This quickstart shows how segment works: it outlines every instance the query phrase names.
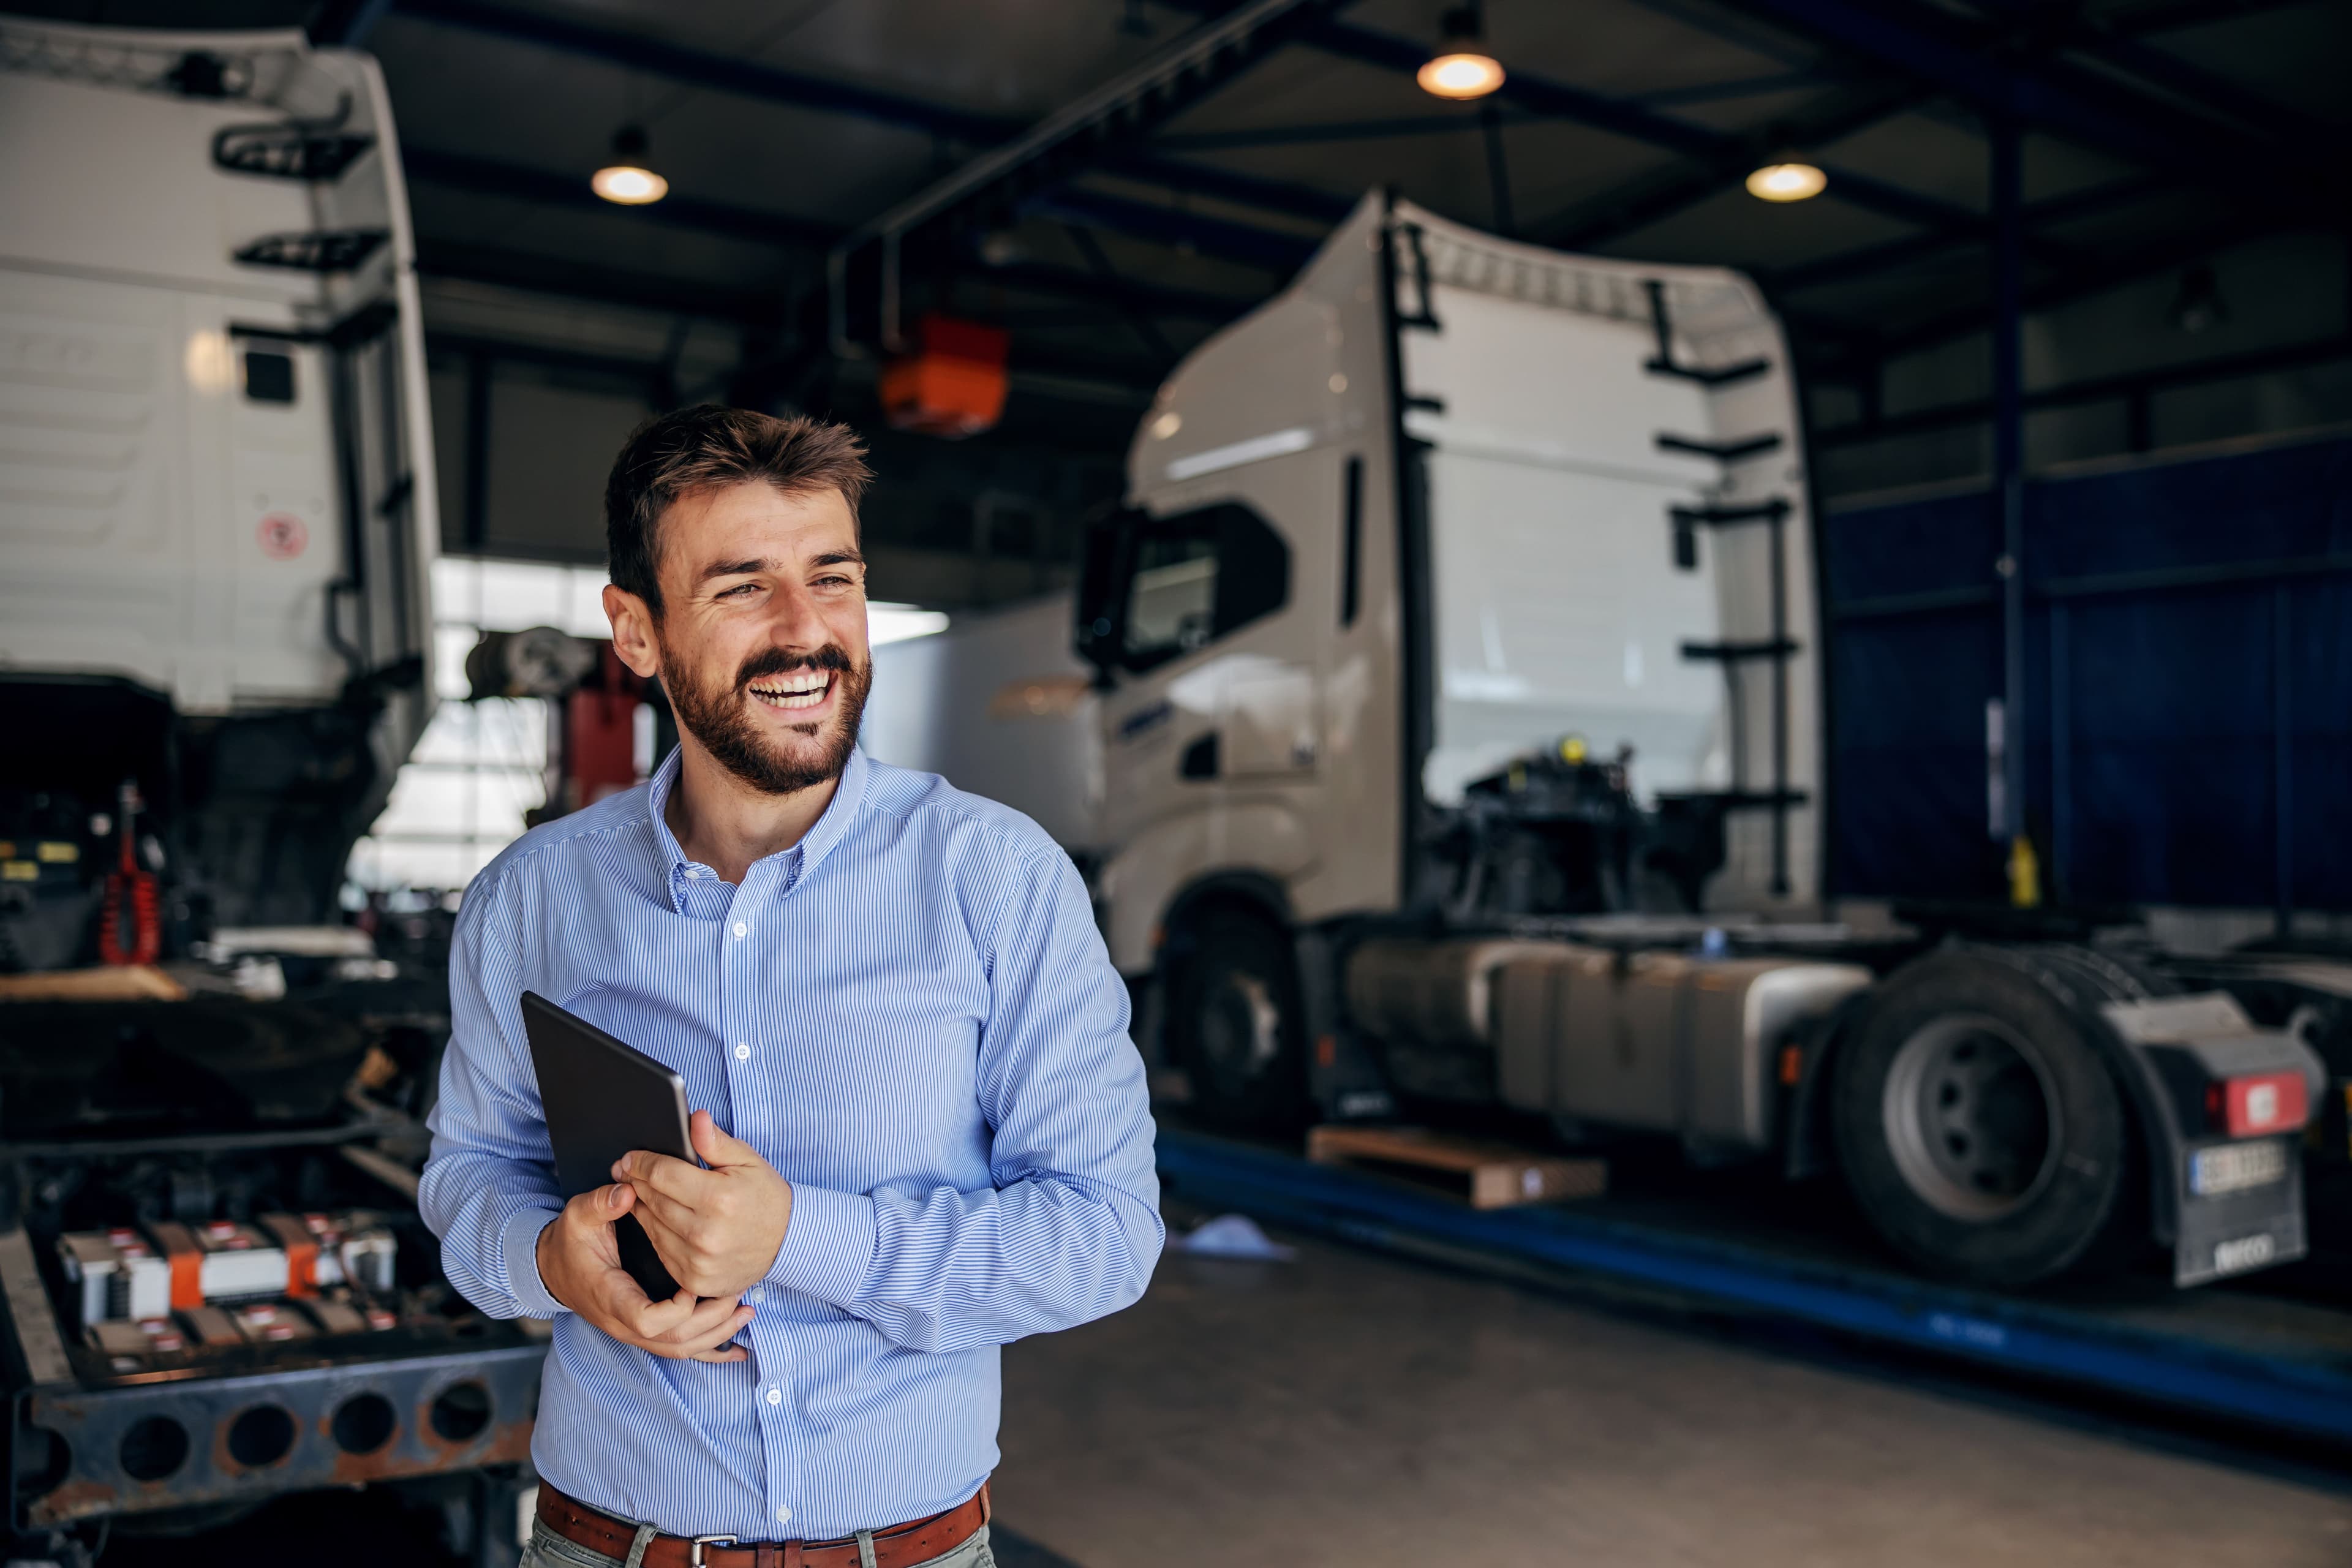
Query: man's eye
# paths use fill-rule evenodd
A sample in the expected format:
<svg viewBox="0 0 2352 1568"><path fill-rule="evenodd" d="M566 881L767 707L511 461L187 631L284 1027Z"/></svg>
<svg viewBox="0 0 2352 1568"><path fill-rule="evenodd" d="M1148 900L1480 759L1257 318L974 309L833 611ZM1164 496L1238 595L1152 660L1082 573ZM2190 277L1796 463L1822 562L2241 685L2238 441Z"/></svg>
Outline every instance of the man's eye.
<svg viewBox="0 0 2352 1568"><path fill-rule="evenodd" d="M749 595L756 591L756 584L745 583L721 592L715 596L721 599L733 598Z"/></svg>

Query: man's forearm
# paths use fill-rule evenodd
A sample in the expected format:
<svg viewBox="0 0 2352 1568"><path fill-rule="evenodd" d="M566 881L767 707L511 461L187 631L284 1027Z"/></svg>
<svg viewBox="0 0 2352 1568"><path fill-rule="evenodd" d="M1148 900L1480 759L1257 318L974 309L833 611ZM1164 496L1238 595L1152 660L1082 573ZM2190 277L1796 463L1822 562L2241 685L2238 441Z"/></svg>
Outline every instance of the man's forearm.
<svg viewBox="0 0 2352 1568"><path fill-rule="evenodd" d="M1142 1293L1160 1252L1163 1235L1154 1206L1145 1197L1095 1180L1044 1175L974 1194L940 1187L923 1196L886 1194L867 1196L796 1186L793 1219L767 1282L820 1299L872 1324L895 1344L921 1351L958 1351L1075 1326L1128 1306Z"/></svg>

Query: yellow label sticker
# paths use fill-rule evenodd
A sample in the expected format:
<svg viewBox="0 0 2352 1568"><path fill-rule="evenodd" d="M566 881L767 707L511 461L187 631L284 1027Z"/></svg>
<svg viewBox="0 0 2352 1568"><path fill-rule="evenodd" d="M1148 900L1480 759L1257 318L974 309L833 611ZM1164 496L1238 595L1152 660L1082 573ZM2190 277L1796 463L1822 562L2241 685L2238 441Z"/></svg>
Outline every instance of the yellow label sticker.
<svg viewBox="0 0 2352 1568"><path fill-rule="evenodd" d="M76 864L80 857L79 846L71 842L58 841L42 841L37 845L37 858L39 862L49 864Z"/></svg>
<svg viewBox="0 0 2352 1568"><path fill-rule="evenodd" d="M14 881L29 881L37 879L39 873L38 864L33 860L11 859L0 862L0 880Z"/></svg>

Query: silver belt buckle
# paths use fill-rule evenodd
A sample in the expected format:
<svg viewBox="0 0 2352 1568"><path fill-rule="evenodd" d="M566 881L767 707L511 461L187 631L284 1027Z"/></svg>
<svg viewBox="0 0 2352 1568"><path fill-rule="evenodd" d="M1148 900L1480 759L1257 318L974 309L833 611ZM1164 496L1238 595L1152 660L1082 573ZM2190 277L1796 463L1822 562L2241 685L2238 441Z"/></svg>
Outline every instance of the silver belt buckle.
<svg viewBox="0 0 2352 1568"><path fill-rule="evenodd" d="M704 1549L706 1545L737 1545L740 1539L729 1533L698 1536L691 1538L688 1562L691 1568L705 1568Z"/></svg>

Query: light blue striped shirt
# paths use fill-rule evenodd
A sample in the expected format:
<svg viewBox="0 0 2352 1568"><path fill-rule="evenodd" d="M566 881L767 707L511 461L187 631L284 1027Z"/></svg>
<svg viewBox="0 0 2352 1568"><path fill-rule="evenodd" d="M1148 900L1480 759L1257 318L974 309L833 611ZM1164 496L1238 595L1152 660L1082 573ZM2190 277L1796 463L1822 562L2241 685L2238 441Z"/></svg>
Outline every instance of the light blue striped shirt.
<svg viewBox="0 0 2352 1568"><path fill-rule="evenodd" d="M1000 1344L1118 1310L1142 1292L1163 1241L1143 1068L1128 1035L1128 994L1107 956L1076 869L1040 828L1013 810L855 753L827 809L798 846L753 864L739 888L686 858L663 818L677 755L646 784L530 832L502 854L467 889L451 963L453 1020L419 1202L454 1284L490 1316L554 1318L532 1456L541 1476L580 1501L677 1534L731 1533L745 1541L834 1538L944 1510L971 1495L996 1464ZM794 1187L789 1228L742 1337L751 1357L727 1365L661 1359L617 1342L555 1303L537 1274L534 1242L562 1204L518 999L529 988L580 1014L679 1071L690 1102L759 1151Z"/></svg>

